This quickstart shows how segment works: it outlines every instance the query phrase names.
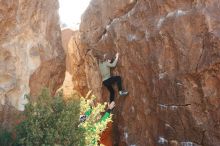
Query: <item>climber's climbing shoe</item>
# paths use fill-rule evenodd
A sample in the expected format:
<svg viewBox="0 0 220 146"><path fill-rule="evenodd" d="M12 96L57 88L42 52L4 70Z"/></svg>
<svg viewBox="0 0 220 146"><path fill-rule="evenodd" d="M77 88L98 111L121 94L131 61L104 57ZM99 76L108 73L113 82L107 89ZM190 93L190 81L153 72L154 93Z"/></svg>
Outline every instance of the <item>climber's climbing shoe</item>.
<svg viewBox="0 0 220 146"><path fill-rule="evenodd" d="M128 92L126 91L121 90L120 92L119 90L119 95L122 96L127 96L128 94Z"/></svg>

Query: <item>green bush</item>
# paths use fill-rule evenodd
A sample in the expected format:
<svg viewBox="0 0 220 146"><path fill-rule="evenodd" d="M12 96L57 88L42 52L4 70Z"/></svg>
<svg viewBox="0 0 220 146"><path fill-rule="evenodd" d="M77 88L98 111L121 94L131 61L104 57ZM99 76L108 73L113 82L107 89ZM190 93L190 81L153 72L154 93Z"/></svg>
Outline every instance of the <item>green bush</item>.
<svg viewBox="0 0 220 146"><path fill-rule="evenodd" d="M102 112L104 112L105 105L101 104L92 107L92 113L85 122L79 124L79 118L80 114L84 114L86 111L91 110L91 102L96 97L92 96L92 99L82 98L79 100L74 99L74 97L64 100L63 95L59 94L53 97L49 94L48 90L44 89L35 102L29 101L29 103L25 105L25 110L24 112L25 120L18 125L16 129L16 146L20 145L25 146L89 146L93 146L97 145L100 138L99 136L106 127L107 123L112 119L110 118L103 122L99 122L100 117ZM29 100L31 96L27 96L28 101Z"/></svg>
<svg viewBox="0 0 220 146"><path fill-rule="evenodd" d="M81 108L81 113L82 113L86 111L92 110L91 114L87 119L86 121L80 124L80 127L83 127L85 130L84 134L85 138L85 145L88 146L95 146L99 145L98 142L100 140L100 136L101 134L107 127L108 122L112 121L111 120L111 116L105 120L104 121L100 121L101 117L101 112L102 114L105 110L105 108L106 104L101 104L99 103L91 108L91 104L96 97L95 96L91 96L91 99L85 98L81 98L80 106ZM88 92L88 94L87 97L89 94Z"/></svg>
<svg viewBox="0 0 220 146"><path fill-rule="evenodd" d="M0 146L11 146L13 142L12 135L10 132L2 128L0 128Z"/></svg>
<svg viewBox="0 0 220 146"><path fill-rule="evenodd" d="M67 101L63 100L62 93L54 97L50 96L49 92L45 89L38 98L36 102L29 102L25 107L24 116L25 114L25 119L22 123L18 125L17 130L17 139L18 143L24 146L55 146L53 145L62 146L68 146L79 145L84 143L84 131L78 128L79 122L80 104L79 100L70 99ZM31 97L27 96L28 100Z"/></svg>

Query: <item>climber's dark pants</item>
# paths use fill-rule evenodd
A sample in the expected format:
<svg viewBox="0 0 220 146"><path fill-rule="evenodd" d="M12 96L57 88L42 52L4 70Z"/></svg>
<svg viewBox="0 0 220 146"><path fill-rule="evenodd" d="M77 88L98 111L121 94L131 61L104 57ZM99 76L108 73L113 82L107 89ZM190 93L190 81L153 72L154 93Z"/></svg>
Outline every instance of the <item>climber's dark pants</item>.
<svg viewBox="0 0 220 146"><path fill-rule="evenodd" d="M122 89L122 84L121 77L119 76L113 76L108 79L104 81L103 82L104 85L106 86L110 93L110 104L113 100L114 102L115 92L114 94L113 84L116 83L117 83L118 89L120 92Z"/></svg>

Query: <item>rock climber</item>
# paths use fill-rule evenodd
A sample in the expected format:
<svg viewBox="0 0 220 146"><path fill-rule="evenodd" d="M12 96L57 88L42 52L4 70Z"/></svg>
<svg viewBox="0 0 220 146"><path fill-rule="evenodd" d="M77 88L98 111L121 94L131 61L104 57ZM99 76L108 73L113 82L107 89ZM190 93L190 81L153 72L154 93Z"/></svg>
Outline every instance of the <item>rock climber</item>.
<svg viewBox="0 0 220 146"><path fill-rule="evenodd" d="M99 63L99 68L102 76L102 80L104 85L108 90L110 93L110 104L113 100L114 102L115 94L113 87L113 84L116 83L119 91L119 95L121 96L125 96L129 93L128 92L122 89L122 81L120 76L111 76L110 72L110 68L111 68L115 67L118 61L119 57L119 53L116 53L115 59L114 60L107 54L105 54L100 58Z"/></svg>

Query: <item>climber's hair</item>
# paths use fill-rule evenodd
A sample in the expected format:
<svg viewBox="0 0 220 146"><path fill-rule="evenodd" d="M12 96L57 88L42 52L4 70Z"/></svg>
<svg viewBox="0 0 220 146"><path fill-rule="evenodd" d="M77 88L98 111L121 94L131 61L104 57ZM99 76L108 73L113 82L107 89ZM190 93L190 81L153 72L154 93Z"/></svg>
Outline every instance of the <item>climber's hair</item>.
<svg viewBox="0 0 220 146"><path fill-rule="evenodd" d="M102 53L104 54L100 55L99 60L102 62L106 61L107 59L108 54L106 53Z"/></svg>
<svg viewBox="0 0 220 146"><path fill-rule="evenodd" d="M113 59L111 54L107 53L106 52L103 56L105 60L112 60Z"/></svg>
<svg viewBox="0 0 220 146"><path fill-rule="evenodd" d="M108 53L104 53L98 57L101 62L107 61L108 60L112 60L113 59L111 55Z"/></svg>

